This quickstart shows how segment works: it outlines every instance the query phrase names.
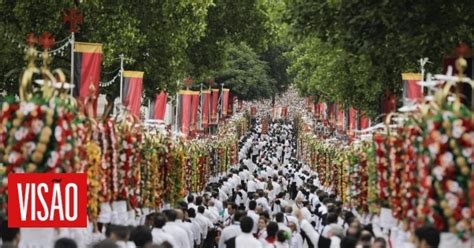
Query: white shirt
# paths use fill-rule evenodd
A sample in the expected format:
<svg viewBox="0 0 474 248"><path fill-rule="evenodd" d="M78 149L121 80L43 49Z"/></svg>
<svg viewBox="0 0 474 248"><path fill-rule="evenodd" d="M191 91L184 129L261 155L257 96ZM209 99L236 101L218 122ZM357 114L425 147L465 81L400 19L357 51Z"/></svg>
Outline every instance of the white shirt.
<svg viewBox="0 0 474 248"><path fill-rule="evenodd" d="M317 246L319 239L319 235L313 227L307 220L303 219L300 224L301 230L304 231L307 236L311 241L311 243L315 246Z"/></svg>
<svg viewBox="0 0 474 248"><path fill-rule="evenodd" d="M222 211L223 211L223 204L221 200L219 199L213 199L215 208L219 211L217 212Z"/></svg>
<svg viewBox="0 0 474 248"><path fill-rule="evenodd" d="M204 240L206 238L208 231L209 228L212 228L212 224L211 220L204 215L200 213L197 213L196 216L195 220L198 225L199 225L201 234L201 236Z"/></svg>
<svg viewBox="0 0 474 248"><path fill-rule="evenodd" d="M255 181L253 180L249 180L247 184L247 191L250 192L256 192L257 188L257 185Z"/></svg>
<svg viewBox="0 0 474 248"><path fill-rule="evenodd" d="M291 244L291 248L303 248L303 239L301 235L297 232L293 232L292 235Z"/></svg>
<svg viewBox="0 0 474 248"><path fill-rule="evenodd" d="M166 241L170 243L173 247L178 247L178 244L171 234L167 233L162 229L157 228L153 228L152 231L153 243L160 245L161 244Z"/></svg>
<svg viewBox="0 0 474 248"><path fill-rule="evenodd" d="M303 215L303 216L306 220L311 221L312 216L310 211L309 211L307 207L303 207L302 209L301 207L301 211Z"/></svg>
<svg viewBox="0 0 474 248"><path fill-rule="evenodd" d="M235 240L236 248L261 248L262 246L260 242L255 238L254 238L252 234L248 233L243 233L239 235L238 235Z"/></svg>
<svg viewBox="0 0 474 248"><path fill-rule="evenodd" d="M194 237L194 239L198 245L200 244L203 237L202 234L201 227L196 220L196 218L190 218L190 219L192 225L192 229Z"/></svg>
<svg viewBox="0 0 474 248"><path fill-rule="evenodd" d="M290 228L283 223L277 223L279 228L277 229L282 230L288 232L288 234L291 234L292 232Z"/></svg>
<svg viewBox="0 0 474 248"><path fill-rule="evenodd" d="M258 197L256 201L257 205L259 205L264 209L262 210L270 212L271 210L268 203L267 199L263 197Z"/></svg>
<svg viewBox="0 0 474 248"><path fill-rule="evenodd" d="M211 224L214 223L216 223L219 219L219 213L218 209L214 206L210 207L207 208L209 209L206 209L203 215L206 218L210 220ZM197 217L199 214L200 213L197 213Z"/></svg>
<svg viewBox="0 0 474 248"><path fill-rule="evenodd" d="M251 218L252 218L253 222L253 226L252 233L256 233L257 232L259 216L254 210L248 210L247 212L247 216Z"/></svg>
<svg viewBox="0 0 474 248"><path fill-rule="evenodd" d="M178 245L178 247L191 247L191 245L189 242L188 234L187 231L174 222L167 222L163 228L163 230L173 236L173 237Z"/></svg>
<svg viewBox="0 0 474 248"><path fill-rule="evenodd" d="M176 223L181 227L187 232L187 234L189 241L192 246L194 245L194 241L197 241L197 237L195 237L195 233L194 233L192 224L188 222L184 222L181 220L176 220L175 223Z"/></svg>
<svg viewBox="0 0 474 248"><path fill-rule="evenodd" d="M228 226L223 229L219 240L218 247L219 248L224 248L226 247L225 242L226 241L241 234L242 233L241 231L240 224L239 222L235 222L235 223Z"/></svg>
<svg viewBox="0 0 474 248"><path fill-rule="evenodd" d="M136 248L135 243L131 241L127 242L121 241L116 241L116 245L120 248Z"/></svg>

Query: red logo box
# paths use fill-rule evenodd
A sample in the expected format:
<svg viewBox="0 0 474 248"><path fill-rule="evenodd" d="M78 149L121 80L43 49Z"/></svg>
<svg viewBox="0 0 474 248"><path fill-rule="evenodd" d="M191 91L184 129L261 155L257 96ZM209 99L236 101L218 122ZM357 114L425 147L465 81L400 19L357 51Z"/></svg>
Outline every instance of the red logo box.
<svg viewBox="0 0 474 248"><path fill-rule="evenodd" d="M8 223L9 227L87 227L87 175L83 173L26 173L18 174L10 173L8 176Z"/></svg>

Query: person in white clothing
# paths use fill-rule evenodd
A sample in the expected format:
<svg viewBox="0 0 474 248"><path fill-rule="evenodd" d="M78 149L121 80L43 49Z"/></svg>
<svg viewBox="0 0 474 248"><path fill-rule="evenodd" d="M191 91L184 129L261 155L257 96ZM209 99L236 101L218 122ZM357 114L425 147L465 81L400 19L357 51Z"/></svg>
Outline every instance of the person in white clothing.
<svg viewBox="0 0 474 248"><path fill-rule="evenodd" d="M293 248L303 248L303 239L301 235L298 230L297 225L298 225L297 222L289 221L289 223L288 225L292 232L290 233L292 234L290 247Z"/></svg>
<svg viewBox="0 0 474 248"><path fill-rule="evenodd" d="M163 226L163 230L173 236L173 237L178 245L177 247L191 247L190 239L188 238L188 234L186 230L181 227L175 222L177 217L176 211L172 209L167 209L169 210L164 210L163 212L166 217L167 221L165 225Z"/></svg>
<svg viewBox="0 0 474 248"><path fill-rule="evenodd" d="M178 245L177 241L173 238L172 234L166 232L163 228L166 224L166 219L164 215L160 213L157 213L154 218L154 226L151 231L153 239L153 243L160 245L165 241L169 243L174 247L178 247Z"/></svg>
<svg viewBox="0 0 474 248"><path fill-rule="evenodd" d="M213 227L213 221L212 223L211 219L207 218L205 214L205 210L206 210L204 206L199 206L198 208L198 212L195 219L197 224L199 225L201 231L201 235L202 239L205 239L207 236L208 230Z"/></svg>
<svg viewBox="0 0 474 248"><path fill-rule="evenodd" d="M218 244L218 248L225 248L227 247L226 242L233 238L234 238L240 234L241 234L240 222L239 222L242 217L245 216L245 212L241 211L235 211L234 216L232 224L226 227L222 230Z"/></svg>
<svg viewBox="0 0 474 248"><path fill-rule="evenodd" d="M257 228L259 217L259 216L255 211L257 205L256 201L253 200L249 202L249 208L248 206L247 217L248 215L251 219L252 217L253 223L252 234L256 234L257 232Z"/></svg>
<svg viewBox="0 0 474 248"><path fill-rule="evenodd" d="M191 245L192 246L194 246L194 243L198 241L199 233L199 232L194 229L192 224L188 222L184 222L184 212L180 209L176 209L177 217L178 218L174 221L187 232L188 236L189 242Z"/></svg>
<svg viewBox="0 0 474 248"><path fill-rule="evenodd" d="M250 217L243 217L240 222L240 226L242 233L235 238L235 247L238 248L261 248L262 246L260 242L252 235L252 232L254 224L253 219Z"/></svg>
<svg viewBox="0 0 474 248"><path fill-rule="evenodd" d="M268 201L265 197L264 191L259 191L258 194L259 196L256 201L258 206L260 206L263 210L264 211L270 212L271 210Z"/></svg>

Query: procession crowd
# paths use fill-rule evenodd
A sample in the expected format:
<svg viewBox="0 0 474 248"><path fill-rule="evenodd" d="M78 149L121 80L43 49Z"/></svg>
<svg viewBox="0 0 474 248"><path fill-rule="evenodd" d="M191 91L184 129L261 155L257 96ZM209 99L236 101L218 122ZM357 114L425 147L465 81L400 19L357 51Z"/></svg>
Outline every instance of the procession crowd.
<svg viewBox="0 0 474 248"><path fill-rule="evenodd" d="M380 227L378 216L359 215L356 210L345 207L339 196L334 194L331 189L320 185L317 175L304 164L296 159L296 137L295 130L291 122L272 122L267 129L258 118L253 124L251 129L239 142L239 164L234 166L225 174L212 178L203 192L191 193L174 208L166 208L159 212L148 213L140 218L132 225L128 222L121 225L106 223L99 223L100 232L96 233L65 234L55 238L54 247L61 248L72 247L140 247L209 248L213 247L224 248L236 247L241 248L300 248L307 247L312 248L361 247L365 248L406 247L438 247L440 240L438 230L428 226L419 228L412 234L396 229L386 230ZM39 241L46 238L37 234L37 240L17 229L8 228L3 221L1 231L3 243L2 247L38 247Z"/></svg>

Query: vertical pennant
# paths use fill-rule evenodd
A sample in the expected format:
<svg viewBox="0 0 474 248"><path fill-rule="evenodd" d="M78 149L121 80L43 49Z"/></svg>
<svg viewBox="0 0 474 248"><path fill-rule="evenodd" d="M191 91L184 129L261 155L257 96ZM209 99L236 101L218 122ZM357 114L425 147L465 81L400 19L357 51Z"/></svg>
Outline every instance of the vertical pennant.
<svg viewBox="0 0 474 248"><path fill-rule="evenodd" d="M256 117L257 111L257 110L255 106L252 106L250 110L251 114L251 117L254 117L252 118Z"/></svg>
<svg viewBox="0 0 474 248"><path fill-rule="evenodd" d="M286 119L288 114L288 107L286 106L282 108L282 118Z"/></svg>
<svg viewBox="0 0 474 248"><path fill-rule="evenodd" d="M357 129L356 124L357 113L357 109L356 111L353 107L350 107L349 110L349 132L352 136L354 133L353 131Z"/></svg>
<svg viewBox="0 0 474 248"><path fill-rule="evenodd" d="M395 95L388 91L386 91L383 96L382 101L382 112L387 114L391 112L396 111L397 104Z"/></svg>
<svg viewBox="0 0 474 248"><path fill-rule="evenodd" d="M159 95L156 96L154 107L153 106L154 112L153 110L154 114L152 117L153 119L164 120L164 119L166 112L166 107L168 94L167 93L162 91Z"/></svg>
<svg viewBox="0 0 474 248"><path fill-rule="evenodd" d="M189 136L191 117L191 111L192 95L192 91L183 90L178 93L180 97L179 109L178 114L178 126L180 130L185 136Z"/></svg>
<svg viewBox="0 0 474 248"><path fill-rule="evenodd" d="M211 124L216 124L217 122L218 107L219 97L219 89L212 89L211 96Z"/></svg>
<svg viewBox="0 0 474 248"><path fill-rule="evenodd" d="M361 114L361 116L359 118L359 129L362 130L367 129L369 126L369 120L366 116L365 114Z"/></svg>
<svg viewBox="0 0 474 248"><path fill-rule="evenodd" d="M140 118L140 110L142 97L143 85L143 78L144 72L138 71L123 71L123 90L122 94L123 98L122 102L132 114L136 117Z"/></svg>
<svg viewBox="0 0 474 248"><path fill-rule="evenodd" d="M229 93L229 89L223 89L223 93L222 108L222 116L225 118L227 116L228 112Z"/></svg>
<svg viewBox="0 0 474 248"><path fill-rule="evenodd" d="M192 97L191 102L191 114L190 127L189 129L192 135L193 134L197 131L198 118L198 111L200 99L199 91L192 91L191 93Z"/></svg>
<svg viewBox="0 0 474 248"><path fill-rule="evenodd" d="M208 128L209 122L209 117L211 101L211 91L207 90L206 90L202 92L203 96L202 111L202 127L205 128L203 129Z"/></svg>
<svg viewBox="0 0 474 248"><path fill-rule="evenodd" d="M421 80L421 74L417 73L402 73L403 87L403 94L404 98L411 101L415 101L420 102L423 98L423 94L421 86L416 83Z"/></svg>
<svg viewBox="0 0 474 248"><path fill-rule="evenodd" d="M344 109L341 105L337 105L336 121L336 125L339 130L344 130Z"/></svg>
<svg viewBox="0 0 474 248"><path fill-rule="evenodd" d="M227 113L230 117L233 113L234 111L233 107L234 109L234 104L235 96L234 96L231 94L229 94L229 98L228 109Z"/></svg>
<svg viewBox="0 0 474 248"><path fill-rule="evenodd" d="M97 101L99 93L99 85L102 57L103 57L102 50L102 44L92 43L74 42L74 72L73 83L75 86L73 90L74 96L78 98L79 102L84 104L87 97L89 97L91 93L96 94L92 97L94 98L93 107L94 116L97 116ZM95 92L91 92L91 89L95 89Z"/></svg>

